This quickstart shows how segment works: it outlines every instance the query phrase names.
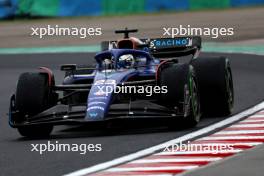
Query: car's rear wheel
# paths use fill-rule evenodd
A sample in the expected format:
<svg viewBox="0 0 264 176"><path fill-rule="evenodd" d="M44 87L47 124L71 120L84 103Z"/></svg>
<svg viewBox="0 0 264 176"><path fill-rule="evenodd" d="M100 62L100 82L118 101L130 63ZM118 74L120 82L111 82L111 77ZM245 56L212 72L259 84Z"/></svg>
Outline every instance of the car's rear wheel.
<svg viewBox="0 0 264 176"><path fill-rule="evenodd" d="M24 73L20 75L17 86L15 97L15 106L19 113L19 119L16 120L23 123L24 122L30 120L31 117L47 109L55 104L57 96L54 92L52 92L51 88L48 84L48 76L43 73ZM51 124L46 126L26 126L18 127L19 133L23 136L33 137L38 136L46 136L50 134L52 130L53 126Z"/></svg>
<svg viewBox="0 0 264 176"><path fill-rule="evenodd" d="M174 123L170 123L170 127L195 127L200 120L200 100L199 95L198 86L194 70L192 66L188 64L173 64L164 68L160 73L160 82L159 80L161 86L167 86L168 93L161 95L161 101L165 104L171 108L177 108L183 114L184 118L179 120L176 118ZM174 124L179 123L181 124Z"/></svg>
<svg viewBox="0 0 264 176"><path fill-rule="evenodd" d="M193 65L196 71L198 83L200 88L201 102L201 107L202 111L205 115L216 116L225 116L231 114L234 103L234 92L232 74L229 60L224 57L212 57L208 58L198 58L192 61L192 65Z"/></svg>

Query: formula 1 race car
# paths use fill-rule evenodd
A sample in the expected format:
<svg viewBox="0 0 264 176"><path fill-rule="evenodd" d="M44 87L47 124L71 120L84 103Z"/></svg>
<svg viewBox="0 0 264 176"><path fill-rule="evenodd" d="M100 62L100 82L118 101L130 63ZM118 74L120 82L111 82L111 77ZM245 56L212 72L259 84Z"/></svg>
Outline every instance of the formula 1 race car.
<svg viewBox="0 0 264 176"><path fill-rule="evenodd" d="M138 31L125 29L116 31L116 33L124 33L124 38L117 41L102 41L102 51L95 55L96 65L92 68L88 66L80 66L72 64L61 65L61 70L65 72L65 77L61 85L56 85L53 73L50 69L43 67L37 72L28 72L20 75L15 93L11 96L9 118L9 123L11 127L17 128L21 135L30 137L41 136L46 136L50 134L54 125L75 124L88 124L105 123L116 120L120 121L125 120L141 120L154 121L159 120L168 122L168 127L172 128L181 125L185 127L194 127L200 120L202 114L207 115L226 116L230 114L234 103L234 96L232 76L229 60L224 57L210 57L206 58L198 57L201 46L201 38L197 36L187 37L144 39L129 37L129 33ZM180 62L181 58L190 56L187 62Z"/></svg>

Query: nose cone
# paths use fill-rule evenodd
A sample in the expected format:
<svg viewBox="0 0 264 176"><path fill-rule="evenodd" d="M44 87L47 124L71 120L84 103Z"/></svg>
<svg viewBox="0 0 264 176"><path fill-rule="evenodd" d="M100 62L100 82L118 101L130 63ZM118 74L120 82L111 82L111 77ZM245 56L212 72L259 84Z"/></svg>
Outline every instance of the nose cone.
<svg viewBox="0 0 264 176"><path fill-rule="evenodd" d="M105 119L112 101L113 101L113 94L115 93L115 89L117 85L122 85L120 84L128 79L128 78L137 73L135 69L131 69L127 70L119 71L114 70L106 74L105 72L97 72L96 76L95 76L93 85L89 93L88 99L87 102L87 108L86 113L85 120L90 121L99 121Z"/></svg>
<svg viewBox="0 0 264 176"><path fill-rule="evenodd" d="M116 84L107 84L108 81L107 80L103 80L106 82L101 82L100 84L96 83L92 87L89 94L88 101L87 111L86 116L86 120L93 120L91 121L103 120L104 118L107 114L110 104L110 102L112 98L113 91L115 87Z"/></svg>

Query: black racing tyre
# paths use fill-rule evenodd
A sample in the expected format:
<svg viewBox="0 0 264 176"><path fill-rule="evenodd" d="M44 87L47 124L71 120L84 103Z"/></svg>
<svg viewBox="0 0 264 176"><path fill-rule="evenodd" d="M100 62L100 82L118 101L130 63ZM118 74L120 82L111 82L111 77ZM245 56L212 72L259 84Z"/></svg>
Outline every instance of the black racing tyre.
<svg viewBox="0 0 264 176"><path fill-rule="evenodd" d="M177 107L179 111L184 114L184 118L179 122L181 124L170 124L170 127L192 127L196 126L200 119L201 114L200 111L200 100L199 95L198 86L194 70L192 66L188 64L171 64L171 65L162 69L160 73L160 86L167 86L168 93L164 94L161 94L161 101L167 106L171 108Z"/></svg>
<svg viewBox="0 0 264 176"><path fill-rule="evenodd" d="M48 84L48 76L43 73L24 73L20 75L18 80L16 92L15 97L15 106L19 113L19 121L23 122L29 119L30 117L43 111L56 104L56 94L52 92ZM52 126L38 127L28 127L24 126L18 128L19 133L24 136L35 136L39 135L41 136L45 135L49 135L52 129Z"/></svg>
<svg viewBox="0 0 264 176"><path fill-rule="evenodd" d="M229 59L222 57L212 57L208 58L198 58L192 61L192 65L193 65L195 69L200 90L201 101L201 105L202 113L208 116L226 116L231 114L234 103L234 92L232 74Z"/></svg>
<svg viewBox="0 0 264 176"><path fill-rule="evenodd" d="M102 41L101 44L101 51L105 51L109 50L109 41Z"/></svg>

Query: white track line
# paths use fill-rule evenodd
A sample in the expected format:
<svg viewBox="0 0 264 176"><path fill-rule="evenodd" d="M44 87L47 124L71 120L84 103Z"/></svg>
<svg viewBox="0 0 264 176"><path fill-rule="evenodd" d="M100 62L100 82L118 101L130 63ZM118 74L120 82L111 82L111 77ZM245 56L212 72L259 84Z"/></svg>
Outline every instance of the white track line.
<svg viewBox="0 0 264 176"><path fill-rule="evenodd" d="M173 159L175 158L163 159L144 159L136 160L129 163L164 163L171 162L169 163L186 162L192 162L209 161L216 161L222 159L221 157L195 157L191 158L177 158Z"/></svg>
<svg viewBox="0 0 264 176"><path fill-rule="evenodd" d="M193 169L198 167L198 165L195 165L191 166L166 166L162 167L164 166L150 167L135 167L119 168L111 168L105 171L110 172L126 172L139 171L137 172L144 171L154 171L152 172L163 170L161 171L169 170L167 171L172 170L188 170Z"/></svg>
<svg viewBox="0 0 264 176"><path fill-rule="evenodd" d="M193 138L201 136L218 129L231 124L244 118L245 117L255 113L263 109L264 109L264 102L263 102L251 108L233 116L219 122L211 125L204 128L177 138L149 148L130 154L110 161L95 165L91 167L85 168L68 174L65 176L81 176L86 175L103 170L107 169L114 166L134 160L141 157L152 154L167 147L168 146L193 139ZM261 117L259 116L253 115L255 116L250 116L253 117ZM261 118L264 118L264 115L262 115Z"/></svg>

